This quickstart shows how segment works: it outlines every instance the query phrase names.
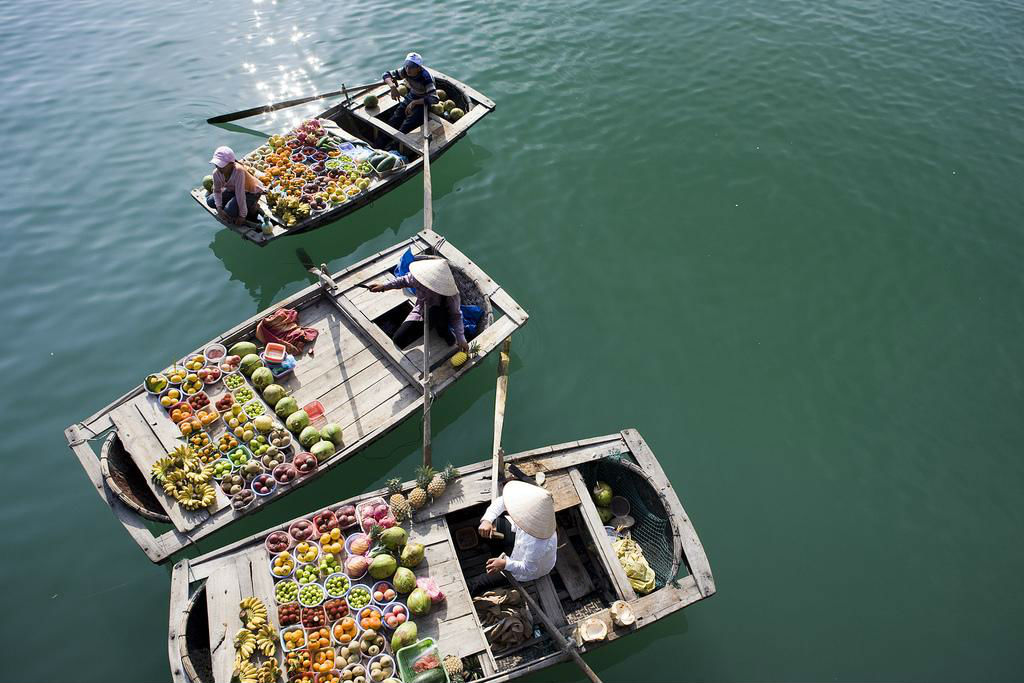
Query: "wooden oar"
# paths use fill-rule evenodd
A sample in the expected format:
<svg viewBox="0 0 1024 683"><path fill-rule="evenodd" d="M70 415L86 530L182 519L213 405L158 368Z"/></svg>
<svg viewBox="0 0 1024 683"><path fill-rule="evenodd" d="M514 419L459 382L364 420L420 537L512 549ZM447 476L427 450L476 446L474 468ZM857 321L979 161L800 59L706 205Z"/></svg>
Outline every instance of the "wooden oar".
<svg viewBox="0 0 1024 683"><path fill-rule="evenodd" d="M220 124L282 109L300 105L318 100L344 95L349 96L357 95L365 91L383 84L384 80L348 88L343 85L341 90L261 106L217 116L207 119L208 124Z"/></svg>
<svg viewBox="0 0 1024 683"><path fill-rule="evenodd" d="M603 683L597 675L585 662L579 652L575 642L571 642L567 640L540 606L519 582L507 572L502 570L502 574L509 582L523 597L529 606L540 618L545 628L560 647L567 652L592 683Z"/></svg>

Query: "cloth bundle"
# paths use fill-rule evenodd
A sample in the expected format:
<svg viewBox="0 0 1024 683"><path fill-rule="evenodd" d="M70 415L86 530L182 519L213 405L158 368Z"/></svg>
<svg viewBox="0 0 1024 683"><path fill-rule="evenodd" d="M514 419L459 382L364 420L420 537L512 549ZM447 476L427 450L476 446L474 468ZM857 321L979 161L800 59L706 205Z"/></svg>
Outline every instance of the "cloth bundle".
<svg viewBox="0 0 1024 683"><path fill-rule="evenodd" d="M473 603L490 644L501 649L510 648L530 638L533 632L533 620L523 598L516 589L498 589L488 591L479 596L473 598Z"/></svg>
<svg viewBox="0 0 1024 683"><path fill-rule="evenodd" d="M313 328L304 328L298 325L298 313L295 309L282 308L273 312L259 323L256 330L256 336L263 344L274 342L283 344L288 352L294 355L302 354L305 344L315 341L319 332Z"/></svg>
<svg viewBox="0 0 1024 683"><path fill-rule="evenodd" d="M612 546L622 566L633 589L640 595L650 593L655 588L655 573L646 560L640 546L633 540L629 538L621 538L613 542Z"/></svg>

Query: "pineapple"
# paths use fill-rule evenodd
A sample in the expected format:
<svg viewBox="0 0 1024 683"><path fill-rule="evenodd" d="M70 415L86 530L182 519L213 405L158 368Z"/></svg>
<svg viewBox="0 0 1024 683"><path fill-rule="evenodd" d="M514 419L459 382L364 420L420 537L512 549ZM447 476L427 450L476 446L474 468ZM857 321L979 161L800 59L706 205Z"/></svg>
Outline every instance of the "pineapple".
<svg viewBox="0 0 1024 683"><path fill-rule="evenodd" d="M418 510L428 503L428 491L436 472L429 466L422 466L417 468L416 473L416 487L409 493L409 502L414 510Z"/></svg>
<svg viewBox="0 0 1024 683"><path fill-rule="evenodd" d="M453 655L446 655L442 662L442 666L450 678L454 678L456 676L462 676L464 669L461 659Z"/></svg>
<svg viewBox="0 0 1024 683"><path fill-rule="evenodd" d="M389 501L390 510L395 517L399 522L403 521L409 517L411 513L410 506L407 500L401 491L402 487L401 481L398 477L388 480L387 485L390 496Z"/></svg>
<svg viewBox="0 0 1024 683"><path fill-rule="evenodd" d="M435 473L428 485L426 490L431 497L436 499L442 495L447 487L459 474L458 470L454 466L449 463L441 472Z"/></svg>

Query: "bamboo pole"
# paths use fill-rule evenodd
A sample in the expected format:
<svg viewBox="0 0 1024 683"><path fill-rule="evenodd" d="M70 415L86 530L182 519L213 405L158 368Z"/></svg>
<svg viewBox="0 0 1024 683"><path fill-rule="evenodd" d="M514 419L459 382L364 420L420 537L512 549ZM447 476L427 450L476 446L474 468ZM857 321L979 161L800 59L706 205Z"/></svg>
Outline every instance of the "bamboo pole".
<svg viewBox="0 0 1024 683"><path fill-rule="evenodd" d="M429 467L432 463L431 426L430 411L432 400L429 352L429 305L425 304L423 312L423 459L423 465ZM424 100L423 109L423 131L424 197L424 229L432 229L432 196L429 160L428 106Z"/></svg>
<svg viewBox="0 0 1024 683"><path fill-rule="evenodd" d="M501 443L507 393L510 343L511 339L507 338L504 342L499 358L496 386L495 408L494 415L494 430L492 452L491 483L491 500L495 500L500 494L500 480L504 471L504 452Z"/></svg>

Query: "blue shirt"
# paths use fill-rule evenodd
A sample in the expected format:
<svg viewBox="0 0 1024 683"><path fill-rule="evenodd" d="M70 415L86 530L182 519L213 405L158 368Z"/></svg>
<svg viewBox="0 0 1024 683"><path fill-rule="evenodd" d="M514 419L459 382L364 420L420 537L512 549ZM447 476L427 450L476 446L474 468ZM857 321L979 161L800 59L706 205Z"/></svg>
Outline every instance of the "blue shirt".
<svg viewBox="0 0 1024 683"><path fill-rule="evenodd" d="M433 104L439 102L436 93L436 87L433 77L426 68L421 66L418 74L414 77L409 75L403 65L402 69L386 72L382 76L382 80L390 78L396 80L405 80L409 88L409 93L410 99L426 99L426 104Z"/></svg>

